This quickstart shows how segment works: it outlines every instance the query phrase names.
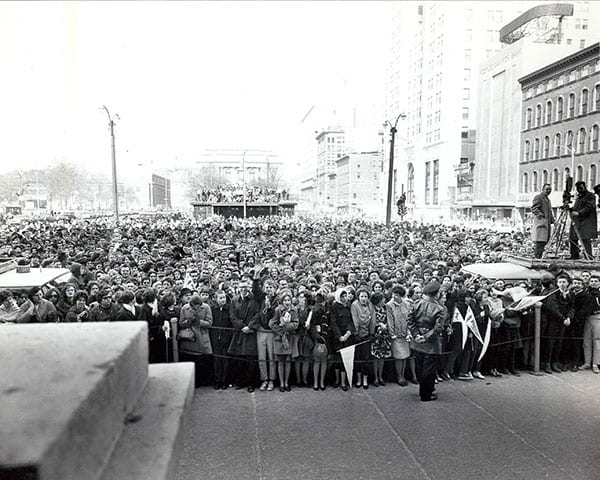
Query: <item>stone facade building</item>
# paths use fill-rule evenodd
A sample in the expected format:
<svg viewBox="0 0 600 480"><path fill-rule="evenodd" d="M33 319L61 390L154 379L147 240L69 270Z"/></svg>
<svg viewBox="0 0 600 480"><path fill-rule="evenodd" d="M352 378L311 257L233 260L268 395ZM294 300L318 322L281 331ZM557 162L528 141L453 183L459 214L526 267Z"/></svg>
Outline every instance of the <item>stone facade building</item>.
<svg viewBox="0 0 600 480"><path fill-rule="evenodd" d="M521 143L521 155L519 167L519 191L518 204L522 213L529 209L532 197L540 191L544 183L551 183L553 190L550 199L555 208L561 204L567 176L573 175L575 181L584 180L590 189L600 182L598 171L600 160L599 140L600 130L600 44L596 43L519 79L523 95Z"/></svg>

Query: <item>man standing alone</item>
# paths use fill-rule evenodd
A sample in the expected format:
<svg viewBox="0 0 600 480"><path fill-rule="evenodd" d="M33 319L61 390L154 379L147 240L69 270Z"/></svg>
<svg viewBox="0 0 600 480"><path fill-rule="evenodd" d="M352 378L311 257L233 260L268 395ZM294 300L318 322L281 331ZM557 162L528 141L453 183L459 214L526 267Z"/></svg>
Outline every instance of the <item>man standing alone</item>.
<svg viewBox="0 0 600 480"><path fill-rule="evenodd" d="M531 209L532 213L535 215L533 229L533 238L535 245L534 258L541 258L545 247L550 238L551 230L551 226L554 222L554 218L552 212L552 208L549 196L552 190L551 185L547 183L542 186L542 191L534 197Z"/></svg>
<svg viewBox="0 0 600 480"><path fill-rule="evenodd" d="M440 334L443 330L447 312L445 308L437 300L440 288L440 284L436 281L432 281L423 288L424 298L416 300L408 317L408 328L415 341L414 350L415 351L417 376L419 381L419 393L422 401L428 401L437 400L437 395L433 394L435 383L437 367L437 357L441 352L441 338Z"/></svg>
<svg viewBox="0 0 600 480"><path fill-rule="evenodd" d="M575 187L577 194L573 207L571 209L571 217L572 221L569 235L571 259L580 259L580 248L578 244L578 238L574 227L577 227L581 240L589 259L592 259L592 254L591 239L597 238L597 215L596 210L595 197L593 193L587 190L585 182L579 181L575 183Z"/></svg>

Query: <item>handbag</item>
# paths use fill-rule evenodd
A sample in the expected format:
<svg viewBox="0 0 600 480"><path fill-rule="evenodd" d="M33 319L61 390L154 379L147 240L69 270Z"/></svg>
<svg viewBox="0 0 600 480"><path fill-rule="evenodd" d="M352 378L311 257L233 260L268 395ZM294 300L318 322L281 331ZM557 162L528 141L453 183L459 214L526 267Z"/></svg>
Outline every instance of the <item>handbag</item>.
<svg viewBox="0 0 600 480"><path fill-rule="evenodd" d="M177 334L177 340L182 341L190 341L194 342L196 340L196 336L192 328L191 329L190 327L179 330Z"/></svg>
<svg viewBox="0 0 600 480"><path fill-rule="evenodd" d="M328 351L327 346L325 343L317 342L312 350L313 358L320 360L326 359L328 354Z"/></svg>

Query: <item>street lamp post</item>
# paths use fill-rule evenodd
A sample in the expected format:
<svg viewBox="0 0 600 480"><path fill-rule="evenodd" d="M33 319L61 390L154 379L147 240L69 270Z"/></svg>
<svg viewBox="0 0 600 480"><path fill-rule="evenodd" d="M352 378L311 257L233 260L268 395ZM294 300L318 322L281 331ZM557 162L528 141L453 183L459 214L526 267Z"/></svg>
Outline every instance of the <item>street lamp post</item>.
<svg viewBox="0 0 600 480"><path fill-rule="evenodd" d="M101 107L106 111L109 119L109 125L111 136L111 145L112 167L113 196L113 203L114 219L117 224L119 219L118 208L118 191L117 182L116 159L115 141L114 126L114 122L109 111L106 106Z"/></svg>
<svg viewBox="0 0 600 480"><path fill-rule="evenodd" d="M244 150L242 159L243 181L243 218L246 219L247 212L247 208L246 177L245 160L246 150L245 152Z"/></svg>
<svg viewBox="0 0 600 480"><path fill-rule="evenodd" d="M405 118L405 113L399 114L394 123L393 126L387 121L384 123L391 126L390 133L391 131L390 150L389 160L388 183L387 201L386 208L386 226L389 227L391 222L392 194L393 187L394 151L395 135L397 131L397 125L400 118Z"/></svg>

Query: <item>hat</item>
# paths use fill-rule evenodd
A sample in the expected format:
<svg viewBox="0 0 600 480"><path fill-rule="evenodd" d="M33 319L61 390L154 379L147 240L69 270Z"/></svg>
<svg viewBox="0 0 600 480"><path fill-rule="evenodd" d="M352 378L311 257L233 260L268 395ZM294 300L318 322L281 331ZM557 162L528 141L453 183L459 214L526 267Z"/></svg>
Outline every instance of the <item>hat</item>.
<svg viewBox="0 0 600 480"><path fill-rule="evenodd" d="M425 285L423 289L423 293L427 295L433 296L437 294L442 286L436 281L432 281Z"/></svg>
<svg viewBox="0 0 600 480"><path fill-rule="evenodd" d="M183 295L191 294L192 292L192 290L186 287L183 287L179 292L181 297L185 296Z"/></svg>

